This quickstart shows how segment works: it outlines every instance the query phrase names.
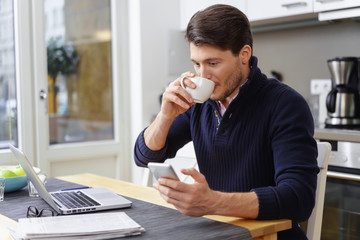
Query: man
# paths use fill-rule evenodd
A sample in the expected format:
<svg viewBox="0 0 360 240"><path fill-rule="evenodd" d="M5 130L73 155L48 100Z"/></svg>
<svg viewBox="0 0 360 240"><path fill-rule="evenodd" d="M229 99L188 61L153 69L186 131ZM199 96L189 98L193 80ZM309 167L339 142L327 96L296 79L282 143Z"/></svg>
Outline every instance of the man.
<svg viewBox="0 0 360 240"><path fill-rule="evenodd" d="M194 169L183 169L182 173L190 176L196 181L191 185L171 179L161 178L154 186L168 203L172 204L182 213L191 216L201 216L211 214L233 216L256 219L274 219L287 218L293 220L293 228L278 234L279 239L307 239L297 223L308 218L313 208L318 168L316 159L317 155L317 146L313 136L313 120L307 104L303 97L288 86L274 79L268 79L257 66L257 58L252 55L252 36L249 23L245 15L236 8L225 5L215 5L195 14L189 22L186 32L186 38L190 45L191 58L197 75L207 78L215 83L215 88L209 100L202 104L195 104L192 98L180 85L180 77L185 76L194 77L195 73L187 72L170 84L163 95L161 109L153 123L140 134L135 145L135 163L140 166L147 166L148 162L162 162L175 156L178 149L188 142L193 141L200 173ZM197 86L187 79L184 84L193 88Z"/></svg>

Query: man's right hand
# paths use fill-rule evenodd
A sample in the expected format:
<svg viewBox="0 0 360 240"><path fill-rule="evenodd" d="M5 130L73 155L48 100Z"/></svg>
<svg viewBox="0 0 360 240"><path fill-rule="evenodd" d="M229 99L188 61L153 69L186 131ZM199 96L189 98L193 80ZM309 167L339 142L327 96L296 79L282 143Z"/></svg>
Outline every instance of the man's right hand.
<svg viewBox="0 0 360 240"><path fill-rule="evenodd" d="M185 76L188 77L193 77L196 75L191 72L184 73L177 79L171 83L169 85L164 93L162 97L161 114L166 118L173 121L177 116L183 113L191 107L194 103L191 95L182 88L180 82L181 78ZM194 83L188 80L185 85L194 88L197 86Z"/></svg>
<svg viewBox="0 0 360 240"><path fill-rule="evenodd" d="M165 145L167 135L170 128L173 122L177 116L183 113L191 107L194 103L192 98L186 90L181 87L180 81L182 77L193 77L196 75L191 72L184 73L177 79L171 83L163 94L161 107L160 111L151 125L146 129L144 133L144 137L145 143L147 147L154 151L162 149ZM194 89L196 86L192 81L185 79L184 84Z"/></svg>

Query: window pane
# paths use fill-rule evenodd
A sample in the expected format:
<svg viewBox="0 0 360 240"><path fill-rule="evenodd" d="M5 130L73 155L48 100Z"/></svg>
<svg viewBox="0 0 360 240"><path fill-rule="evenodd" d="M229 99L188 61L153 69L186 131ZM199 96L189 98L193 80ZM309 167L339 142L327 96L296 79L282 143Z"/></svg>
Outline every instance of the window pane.
<svg viewBox="0 0 360 240"><path fill-rule="evenodd" d="M14 33L13 4L13 0L0 0L0 72L0 149L7 148L9 142L13 144L17 145L17 114L16 91L15 66Z"/></svg>
<svg viewBox="0 0 360 240"><path fill-rule="evenodd" d="M50 144L74 142L92 141L113 139L113 111L111 47L110 1L98 0L45 0L46 35L48 70L48 105L50 128Z"/></svg>

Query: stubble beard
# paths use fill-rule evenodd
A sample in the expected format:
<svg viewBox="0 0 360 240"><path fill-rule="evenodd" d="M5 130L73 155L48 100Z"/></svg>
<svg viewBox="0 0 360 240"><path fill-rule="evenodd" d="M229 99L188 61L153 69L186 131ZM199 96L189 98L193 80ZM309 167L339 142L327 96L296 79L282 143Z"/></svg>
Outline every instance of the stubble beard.
<svg viewBox="0 0 360 240"><path fill-rule="evenodd" d="M211 98L212 100L217 101L223 102L224 101L235 91L240 87L241 82L243 78L243 75L241 71L239 69L239 71L232 75L225 81L223 85L225 88L225 89L222 95L216 98Z"/></svg>

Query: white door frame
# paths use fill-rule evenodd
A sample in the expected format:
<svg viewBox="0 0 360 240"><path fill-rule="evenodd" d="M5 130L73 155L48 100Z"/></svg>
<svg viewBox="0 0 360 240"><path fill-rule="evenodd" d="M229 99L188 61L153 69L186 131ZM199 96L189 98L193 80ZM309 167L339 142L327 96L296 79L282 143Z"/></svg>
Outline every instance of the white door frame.
<svg viewBox="0 0 360 240"><path fill-rule="evenodd" d="M129 127L130 121L130 114L121 114L128 112L128 102L129 85L126 80L129 74L127 64L128 53L126 49L127 23L127 1L121 1L111 0L112 54L113 103L114 125L114 140L99 141L78 143L49 145L49 124L48 115L45 110L47 102L40 100L39 94L42 89L47 89L47 73L46 52L45 33L44 4L43 0L34 0L28 1L16 0L19 10L23 16L19 16L19 22L16 23L19 27L19 31L25 37L19 37L19 44L25 46L21 48L24 51L26 45L29 52L30 59L22 58L25 56L20 56L19 65L22 68L30 63L34 63L21 75L29 76L25 83L22 83L21 87L22 91L18 96L26 96L25 92L30 90L32 99L21 103L26 105L25 110L29 109L29 113L22 114L23 119L27 114L34 113L32 122L25 121L22 125L23 131L34 129L32 133L24 135L21 146L34 164L43 170L51 174L51 163L62 161L70 162L76 160L90 158L96 158L100 159L104 156L112 156L116 158L116 178L127 180L131 180L130 162L131 162L131 146L128 140L130 139ZM24 39L29 39L28 43L23 43ZM27 71L32 74L27 75Z"/></svg>

